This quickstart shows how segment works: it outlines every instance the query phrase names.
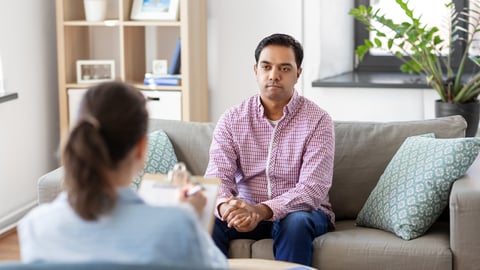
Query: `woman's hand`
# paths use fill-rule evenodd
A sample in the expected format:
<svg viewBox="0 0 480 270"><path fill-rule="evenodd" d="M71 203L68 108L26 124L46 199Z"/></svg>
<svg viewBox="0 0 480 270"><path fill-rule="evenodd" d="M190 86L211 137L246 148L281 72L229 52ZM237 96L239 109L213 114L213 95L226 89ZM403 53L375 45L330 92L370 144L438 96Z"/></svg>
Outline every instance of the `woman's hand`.
<svg viewBox="0 0 480 270"><path fill-rule="evenodd" d="M180 187L179 201L182 202L186 202L193 206L193 207L199 216L202 214L203 210L206 205L207 201L207 199L203 191L196 192L196 193L190 196L187 196L188 190L189 190L194 187L192 186L194 185L187 185L181 188Z"/></svg>

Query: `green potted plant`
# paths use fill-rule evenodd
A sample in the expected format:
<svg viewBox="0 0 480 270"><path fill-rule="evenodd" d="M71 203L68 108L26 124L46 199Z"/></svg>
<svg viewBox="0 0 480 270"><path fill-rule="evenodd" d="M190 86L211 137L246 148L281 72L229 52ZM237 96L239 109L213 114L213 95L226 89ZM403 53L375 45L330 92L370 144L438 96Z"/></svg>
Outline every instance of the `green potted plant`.
<svg viewBox="0 0 480 270"><path fill-rule="evenodd" d="M469 50L474 40L474 34L480 31L480 16L475 20L469 20L468 11L457 12L453 3L445 5L449 10L449 40L442 39L439 28L422 23L421 16L415 15L413 10L408 5L408 0L396 0L396 2L406 15L408 19L401 22L395 22L389 18L378 9L362 5L350 10L349 14L362 23L373 35L369 40L365 40L364 44L357 46L355 52L361 61L366 53L373 48L385 48L404 63L399 67L402 72L412 73L424 75L428 84L434 88L440 97L435 104L437 117L456 114L462 115L468 122L467 136L475 136L478 128L479 116L480 73L466 73L465 68L467 62L471 62L476 66L480 66L480 59L469 55ZM452 57L454 45L458 42L464 42L465 48L458 67L454 68L452 64ZM469 12L480 14L478 6ZM461 34L467 34L467 38L462 38Z"/></svg>

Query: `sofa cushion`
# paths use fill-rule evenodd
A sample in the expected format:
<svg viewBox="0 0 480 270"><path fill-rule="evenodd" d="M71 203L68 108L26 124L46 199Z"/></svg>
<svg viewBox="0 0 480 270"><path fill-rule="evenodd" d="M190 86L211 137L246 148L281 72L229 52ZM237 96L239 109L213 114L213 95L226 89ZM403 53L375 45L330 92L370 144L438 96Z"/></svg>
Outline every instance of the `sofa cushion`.
<svg viewBox="0 0 480 270"><path fill-rule="evenodd" d="M406 241L423 235L437 219L448 204L448 198L452 183L464 174L476 158L480 150L480 138L469 138L439 139L423 136L414 136L406 139L389 164L359 214L357 220L358 225L377 228L392 232Z"/></svg>
<svg viewBox="0 0 480 270"><path fill-rule="evenodd" d="M405 241L388 232L376 229L355 226L354 220L346 220L338 222L335 230L316 238L313 243L314 251L312 265L319 269L347 269L370 270L382 270L386 269L395 270L414 269L435 270L450 270L453 260L449 242L449 228L448 223L436 223L425 236L409 241ZM273 239L263 239L258 241L242 239L238 239L231 242L229 253L229 258L245 258L251 249L251 258L273 259Z"/></svg>
<svg viewBox="0 0 480 270"><path fill-rule="evenodd" d="M392 157L403 142L407 137L427 133L435 133L437 138L447 138L464 137L467 122L460 116L447 117L428 120L383 123L375 122L355 122L335 121L335 148L334 169L332 187L329 194L331 203L337 220L350 219L355 219Z"/></svg>
<svg viewBox="0 0 480 270"><path fill-rule="evenodd" d="M338 222L335 230L316 238L313 242L314 246L313 265L319 269L345 269L368 270L382 270L386 269L393 270L415 269L416 270L448 270L452 269L453 259L452 253L450 249L449 230L448 223L436 223L427 234L422 237L414 239L410 241L405 241L388 232L376 229L355 226L354 220Z"/></svg>
<svg viewBox="0 0 480 270"><path fill-rule="evenodd" d="M159 129L148 134L148 145L147 156L144 169L138 175L132 182L133 187L137 189L140 183L142 178L145 173L156 174L167 174L174 166L177 162L177 158L174 151L173 147L167 135L163 130Z"/></svg>
<svg viewBox="0 0 480 270"><path fill-rule="evenodd" d="M230 242L228 254L228 258L251 258L252 256L251 252L252 246L252 244L256 242L255 240L249 239L235 239ZM273 252L274 251L270 250L269 251L273 253Z"/></svg>

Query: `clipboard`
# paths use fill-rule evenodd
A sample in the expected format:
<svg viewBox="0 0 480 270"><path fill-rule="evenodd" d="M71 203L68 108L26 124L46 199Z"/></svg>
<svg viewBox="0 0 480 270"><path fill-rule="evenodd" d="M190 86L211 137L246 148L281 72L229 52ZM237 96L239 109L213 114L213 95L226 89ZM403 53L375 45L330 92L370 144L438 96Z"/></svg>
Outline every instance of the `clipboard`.
<svg viewBox="0 0 480 270"><path fill-rule="evenodd" d="M178 206L179 204L177 197L177 186L171 184L166 174L145 174L138 190L138 195L148 204L159 206ZM207 201L202 213L199 218L201 224L208 233L212 234L215 219L214 215L216 199L219 191L220 179L216 178L204 178L200 176L191 176L192 180L200 184L204 187L204 193L207 199Z"/></svg>

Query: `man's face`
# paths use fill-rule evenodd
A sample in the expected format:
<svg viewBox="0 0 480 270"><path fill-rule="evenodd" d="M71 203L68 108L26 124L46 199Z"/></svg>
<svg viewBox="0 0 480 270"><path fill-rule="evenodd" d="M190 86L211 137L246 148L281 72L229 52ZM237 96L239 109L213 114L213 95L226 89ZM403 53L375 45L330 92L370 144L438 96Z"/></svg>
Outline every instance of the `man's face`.
<svg viewBox="0 0 480 270"><path fill-rule="evenodd" d="M254 71L256 75L256 79L260 90L260 95L262 99L268 99L273 101L288 102L293 94L294 85L295 85L301 72L301 68L297 68L295 60L295 55L293 49L288 47L276 45L269 45L262 50L259 56L258 62L254 67Z"/></svg>

